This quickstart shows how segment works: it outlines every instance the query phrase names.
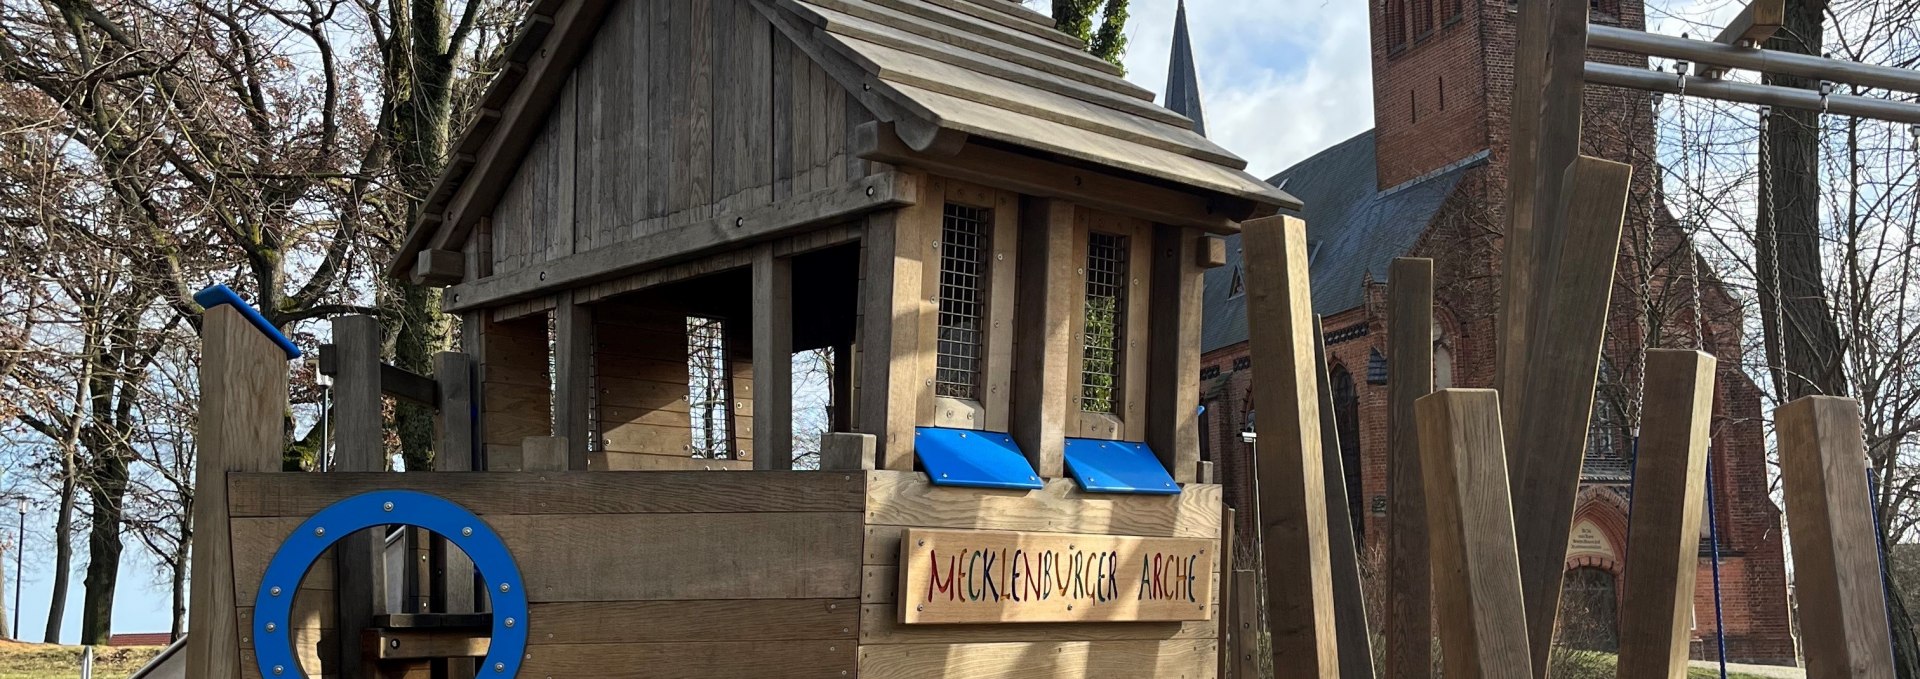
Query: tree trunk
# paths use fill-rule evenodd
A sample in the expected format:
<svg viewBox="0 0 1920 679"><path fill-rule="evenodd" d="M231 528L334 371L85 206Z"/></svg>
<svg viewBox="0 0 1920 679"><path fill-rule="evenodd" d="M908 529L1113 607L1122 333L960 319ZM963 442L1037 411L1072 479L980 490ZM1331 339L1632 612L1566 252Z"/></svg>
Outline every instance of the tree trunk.
<svg viewBox="0 0 1920 679"><path fill-rule="evenodd" d="M69 590L72 562L72 528L76 497L76 471L73 454L68 452L63 467L58 512L53 534L55 553L54 577L45 633L43 642L53 644L58 644Z"/></svg>
<svg viewBox="0 0 1920 679"><path fill-rule="evenodd" d="M193 497L190 493L184 493L177 519L180 531L169 566L171 570L172 615L170 638L177 641L186 631L188 584L188 577L192 536Z"/></svg>
<svg viewBox="0 0 1920 679"><path fill-rule="evenodd" d="M451 24L445 3L434 0L410 0L410 29L404 48L405 62L394 68L399 86L406 88L395 108L394 153L402 195L426 197L443 166L450 126L454 79L453 64L461 46L451 43ZM395 362L398 367L422 374L431 372L433 355L451 346L451 320L440 307L441 290L402 280L393 283L392 298L387 303L389 320L396 320ZM402 402L396 404L395 421L407 470L430 470L434 437L434 413L431 406ZM417 221L419 205L411 206L408 221Z"/></svg>
<svg viewBox="0 0 1920 679"><path fill-rule="evenodd" d="M99 454L99 463L95 466L89 493L93 508L89 537L89 560L85 582L81 644L105 645L111 636L113 605L117 587L118 571L123 550L121 535L129 471L129 453L116 444L107 444Z"/></svg>

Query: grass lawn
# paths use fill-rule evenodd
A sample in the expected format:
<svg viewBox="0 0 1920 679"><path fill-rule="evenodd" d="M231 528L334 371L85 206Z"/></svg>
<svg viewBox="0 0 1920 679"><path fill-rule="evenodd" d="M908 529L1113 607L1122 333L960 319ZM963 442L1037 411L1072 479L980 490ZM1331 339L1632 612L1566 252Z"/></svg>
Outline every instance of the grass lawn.
<svg viewBox="0 0 1920 679"><path fill-rule="evenodd" d="M1556 679L1615 679L1617 656L1612 654L1586 651L1568 651L1561 657L1555 659L1557 665L1553 674ZM1717 669L1709 669L1698 667L1691 667L1688 673L1688 679L1718 679L1719 675ZM1728 679L1769 679L1761 675L1730 671L1728 675Z"/></svg>
<svg viewBox="0 0 1920 679"><path fill-rule="evenodd" d="M81 647L21 643L0 641L0 679L75 679L79 677L78 660L82 652ZM141 667L162 649L158 647L135 647L131 648L102 648L95 651L94 676L98 679L122 679Z"/></svg>

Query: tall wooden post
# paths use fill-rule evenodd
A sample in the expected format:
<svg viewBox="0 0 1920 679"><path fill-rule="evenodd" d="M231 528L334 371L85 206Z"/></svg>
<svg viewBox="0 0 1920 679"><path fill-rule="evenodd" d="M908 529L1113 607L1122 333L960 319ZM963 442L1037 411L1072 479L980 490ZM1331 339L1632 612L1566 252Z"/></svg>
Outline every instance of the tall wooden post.
<svg viewBox="0 0 1920 679"><path fill-rule="evenodd" d="M1893 676L1891 643L1873 519L1874 506L1868 487L1859 402L1839 397L1811 396L1795 400L1776 410L1786 505L1796 573L1808 679L1889 678Z"/></svg>
<svg viewBox="0 0 1920 679"><path fill-rule="evenodd" d="M375 472L387 470L380 377L381 327L373 316L356 315L333 318L333 345L337 354L333 407L336 429L334 470L342 472ZM385 609L384 531L377 528L360 531L341 539L335 551L337 562L337 599L340 667L349 674L370 666L371 660L357 641L376 615Z"/></svg>
<svg viewBox="0 0 1920 679"><path fill-rule="evenodd" d="M1017 285L1021 301L1015 313L1021 341L1016 343L1010 433L1042 478L1064 477L1064 439L1069 426L1070 381L1060 377L1076 372L1070 323L1075 310L1075 265L1072 258L1075 208L1070 202L1056 199L1027 199L1022 202Z"/></svg>
<svg viewBox="0 0 1920 679"><path fill-rule="evenodd" d="M1562 203L1549 257L1536 271L1551 272L1552 285L1537 292L1529 319L1527 359L1519 383L1501 394L1511 490L1512 501L1530 510L1514 518L1535 674L1543 677L1555 626L1566 553L1586 443L1593 398L1631 172L1629 165L1582 156L1563 175Z"/></svg>
<svg viewBox="0 0 1920 679"><path fill-rule="evenodd" d="M1432 577L1429 566L1430 548L1421 449L1414 403L1433 391L1432 313L1433 301L1433 261L1420 258L1396 258L1390 265L1388 280L1388 364L1389 368L1388 455L1388 494L1386 662L1389 677L1407 678L1431 676L1432 612Z"/></svg>
<svg viewBox="0 0 1920 679"><path fill-rule="evenodd" d="M792 394L793 312L791 259L775 256L770 247L762 245L756 252L752 266L752 284L753 382L756 395L752 427L756 469L791 469L793 456Z"/></svg>
<svg viewBox="0 0 1920 679"><path fill-rule="evenodd" d="M553 429L554 436L566 439L567 468L575 470L588 469L587 457L592 448L591 423L592 395L591 381L594 343L592 307L575 303L573 292L562 292L557 295L558 299L554 312L554 358Z"/></svg>
<svg viewBox="0 0 1920 679"><path fill-rule="evenodd" d="M475 470L478 463L474 366L470 355L458 352L441 352L434 357L434 376L438 387L437 430L434 472L466 472ZM429 588L433 610L449 613L476 613L476 586L472 562L462 550L451 545L445 536L434 535L430 545L429 560L434 577ZM451 658L440 662L440 676L464 677L475 674L476 661L470 658Z"/></svg>
<svg viewBox="0 0 1920 679"><path fill-rule="evenodd" d="M1635 465L1634 504L1626 558L1624 598L1619 619L1620 647L1618 676L1679 679L1686 677L1700 539L1699 528L1702 514L1717 359L1698 351L1648 350L1644 368L1646 377L1641 434Z"/></svg>
<svg viewBox="0 0 1920 679"><path fill-rule="evenodd" d="M935 238L940 206L918 204L867 216L862 243L861 367L861 429L876 436L882 469L908 471L915 469L914 427L932 417L931 381L933 360L920 354L921 315L938 305L921 296L925 266L938 266L937 259L929 264L928 238ZM926 192L926 177L907 173L897 189L916 197Z"/></svg>
<svg viewBox="0 0 1920 679"><path fill-rule="evenodd" d="M1368 621L1344 463L1338 438L1322 319L1315 316L1315 366L1320 407L1320 429L1323 473L1329 531L1329 553L1341 673L1341 677L1374 677L1372 636Z"/></svg>
<svg viewBox="0 0 1920 679"><path fill-rule="evenodd" d="M207 309L202 326L203 359L200 369L201 399L197 440L195 526L190 566L195 576L191 582L186 676L209 679L236 679L241 676L240 631L236 607L226 479L228 471L266 472L279 470L284 445L283 430L288 397L287 355L237 310L227 305Z"/></svg>
<svg viewBox="0 0 1920 679"><path fill-rule="evenodd" d="M1196 255L1200 241L1198 231L1176 226L1154 225L1150 274L1150 313L1148 383L1147 441L1179 483L1194 483L1199 460L1198 425L1198 377L1200 370L1201 295L1204 277Z"/></svg>
<svg viewBox="0 0 1920 679"><path fill-rule="evenodd" d="M1269 623L1276 679L1317 679L1338 675L1328 544L1324 481L1320 457L1319 403L1315 388L1313 324L1306 251L1306 224L1295 217L1277 216L1243 223L1243 244L1255 402L1261 415L1256 464Z"/></svg>
<svg viewBox="0 0 1920 679"><path fill-rule="evenodd" d="M1506 492L1506 468L1497 391L1447 388L1417 401L1417 415L1433 557L1434 589L1438 603L1444 674L1449 679L1527 679L1532 676L1514 535L1513 506Z"/></svg>

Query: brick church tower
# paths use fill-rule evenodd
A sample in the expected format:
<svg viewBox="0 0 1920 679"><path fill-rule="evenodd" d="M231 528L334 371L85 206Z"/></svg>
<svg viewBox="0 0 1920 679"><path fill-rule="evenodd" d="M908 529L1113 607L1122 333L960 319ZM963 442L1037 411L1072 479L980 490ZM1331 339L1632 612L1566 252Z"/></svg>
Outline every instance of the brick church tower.
<svg viewBox="0 0 1920 679"><path fill-rule="evenodd" d="M1381 571L1386 525L1387 386L1385 295L1388 264L1397 256L1435 259L1435 386L1492 387L1510 109L1517 6L1507 0L1381 0L1370 3L1375 128L1329 147L1268 180L1305 202L1315 312L1324 317L1342 465L1365 575ZM1615 614L1620 600L1643 352L1648 347L1699 348L1720 358L1711 460L1721 606L1728 657L1737 662L1793 664L1796 656L1789 617L1780 512L1769 496L1759 388L1740 369L1742 321L1738 305L1697 258L1681 226L1664 207L1659 191L1653 99L1645 93L1591 86L1586 93L1582 152L1634 165L1634 171L1563 594L1562 644L1611 651L1618 640ZM1232 506L1251 506L1251 448L1239 435L1254 420L1238 238L1228 241L1228 265L1206 273L1202 374L1203 457L1212 460ZM1200 122L1203 116L1183 1L1177 17L1165 104ZM1693 655L1714 658L1718 639L1709 528L1703 525ZM1592 0L1592 22L1644 28L1642 0ZM1589 58L1645 66L1639 56L1595 53ZM1369 576L1372 619L1378 622L1380 589ZM1240 512L1239 535L1253 534L1252 512Z"/></svg>

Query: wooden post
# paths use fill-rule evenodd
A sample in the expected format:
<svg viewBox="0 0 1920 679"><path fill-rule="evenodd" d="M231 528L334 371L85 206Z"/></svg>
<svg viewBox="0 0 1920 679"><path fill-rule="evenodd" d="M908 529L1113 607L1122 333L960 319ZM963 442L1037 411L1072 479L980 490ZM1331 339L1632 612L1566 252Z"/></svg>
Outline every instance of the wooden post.
<svg viewBox="0 0 1920 679"><path fill-rule="evenodd" d="M920 316L931 304L920 294L928 250L922 245L924 225L938 216L939 205L915 205L868 216L862 241L864 278L862 282L862 366L857 370L862 382L861 427L876 436L883 469L911 472L914 468L914 428L932 417L931 381L933 357L920 355ZM927 182L923 175L902 174L902 187L919 196Z"/></svg>
<svg viewBox="0 0 1920 679"><path fill-rule="evenodd" d="M1432 312L1433 302L1433 261L1421 258L1395 258L1390 266L1388 278L1388 464L1387 607L1385 660L1388 676L1409 678L1431 676L1432 610L1432 581L1425 487L1415 402L1433 392Z"/></svg>
<svg viewBox="0 0 1920 679"><path fill-rule="evenodd" d="M1330 677L1338 673L1329 561L1326 510L1313 350L1314 344L1306 249L1306 224L1295 217L1276 216L1243 223L1243 249L1255 402L1260 409L1256 467L1267 606L1276 679Z"/></svg>
<svg viewBox="0 0 1920 679"><path fill-rule="evenodd" d="M1704 498L1704 478L1708 453L1717 362L1713 356L1696 351L1654 349L1647 351L1641 434L1635 466L1634 510L1629 532L1624 585L1625 592L1619 619L1620 634L1618 676L1675 679L1686 678Z"/></svg>
<svg viewBox="0 0 1920 679"><path fill-rule="evenodd" d="M336 438L333 472L377 472L387 470L380 381L380 351L382 336L379 321L370 315L352 315L332 319L333 344L338 354L333 397ZM372 659L357 641L376 615L385 611L385 532L377 526L342 538L335 549L337 564L338 655L343 672L352 673L370 668Z"/></svg>
<svg viewBox="0 0 1920 679"><path fill-rule="evenodd" d="M1021 340L1015 345L1013 391L1011 395L1010 434L1042 478L1064 477L1064 443L1072 405L1071 381L1062 376L1077 374L1070 327L1077 300L1073 257L1075 207L1065 200L1028 198L1022 202L1018 283L1020 303L1015 313Z"/></svg>
<svg viewBox="0 0 1920 679"><path fill-rule="evenodd" d="M1199 231L1176 226L1154 225L1152 249L1154 256L1150 276L1148 384L1147 441L1179 483L1193 483L1199 458L1198 405L1198 377L1200 370L1201 299L1203 276L1198 260Z"/></svg>
<svg viewBox="0 0 1920 679"><path fill-rule="evenodd" d="M822 434L820 446L820 469L824 471L854 471L874 469L876 464L876 437L870 434L837 432Z"/></svg>
<svg viewBox="0 0 1920 679"><path fill-rule="evenodd" d="M569 442L566 452L567 468L585 471L591 442L590 428L592 403L593 324L591 307L575 303L573 292L558 293L554 316L554 353L553 434Z"/></svg>
<svg viewBox="0 0 1920 679"><path fill-rule="evenodd" d="M250 323L241 312L227 305L206 310L201 330L203 357L200 369L201 398L197 439L199 451L195 469L196 489L191 570L196 575L191 582L186 676L209 679L237 679L241 676L240 633L234 584L226 478L229 471L267 472L280 470L284 446L284 413L288 403L287 357L283 350Z"/></svg>
<svg viewBox="0 0 1920 679"><path fill-rule="evenodd" d="M793 339L792 260L774 256L770 246L762 245L756 250L752 266L752 286L753 382L756 395L752 422L754 469L791 469L793 456L792 367Z"/></svg>
<svg viewBox="0 0 1920 679"><path fill-rule="evenodd" d="M1222 506L1220 546L1217 551L1220 564L1218 570L1221 575L1219 590L1216 594L1218 604L1215 614L1217 628L1218 672L1220 679L1231 678L1234 662L1233 640L1235 631L1230 614L1235 595L1233 574L1234 570L1235 540L1234 533L1236 514L1234 508Z"/></svg>
<svg viewBox="0 0 1920 679"><path fill-rule="evenodd" d="M1315 316L1315 365L1320 408L1321 451L1328 521L1329 552L1341 677L1374 677L1371 630L1369 626L1347 488L1344 462L1339 445L1321 318Z"/></svg>
<svg viewBox="0 0 1920 679"><path fill-rule="evenodd" d="M1867 475L1859 404L1852 399L1809 395L1776 409L1776 426L1779 430L1783 481L1800 607L1808 679L1884 678L1893 676L1891 645Z"/></svg>
<svg viewBox="0 0 1920 679"><path fill-rule="evenodd" d="M1234 583L1231 589L1235 593L1233 626L1234 630L1235 676L1240 679L1262 679L1259 648L1260 626L1260 592L1258 574L1253 570L1235 570L1233 574Z"/></svg>
<svg viewBox="0 0 1920 679"><path fill-rule="evenodd" d="M434 470L442 472L467 472L477 469L475 383L472 358L461 352L442 352L435 355L434 376L440 400L437 407L437 445ZM434 535L430 545L429 561L433 575L430 588L430 600L433 610L450 613L476 613L476 587L472 562L463 551L451 545L445 536ZM440 676L465 677L475 674L476 662L469 658L451 658L443 661Z"/></svg>
<svg viewBox="0 0 1920 679"><path fill-rule="evenodd" d="M1536 676L1544 672L1555 626L1566 553L1589 426L1594 386L1602 345L1631 170L1629 165L1582 156L1564 175L1563 202L1551 261L1535 270L1549 272L1552 285L1540 291L1530 314L1526 371L1512 391L1502 392L1502 415L1508 459L1511 499L1530 510L1514 519Z"/></svg>
<svg viewBox="0 0 1920 679"><path fill-rule="evenodd" d="M1444 674L1449 679L1528 679L1532 675L1513 529L1513 508L1506 491L1506 468L1497 391L1478 389L1445 389L1421 399L1416 404L1432 546L1434 585L1439 611L1438 635L1442 646Z"/></svg>

